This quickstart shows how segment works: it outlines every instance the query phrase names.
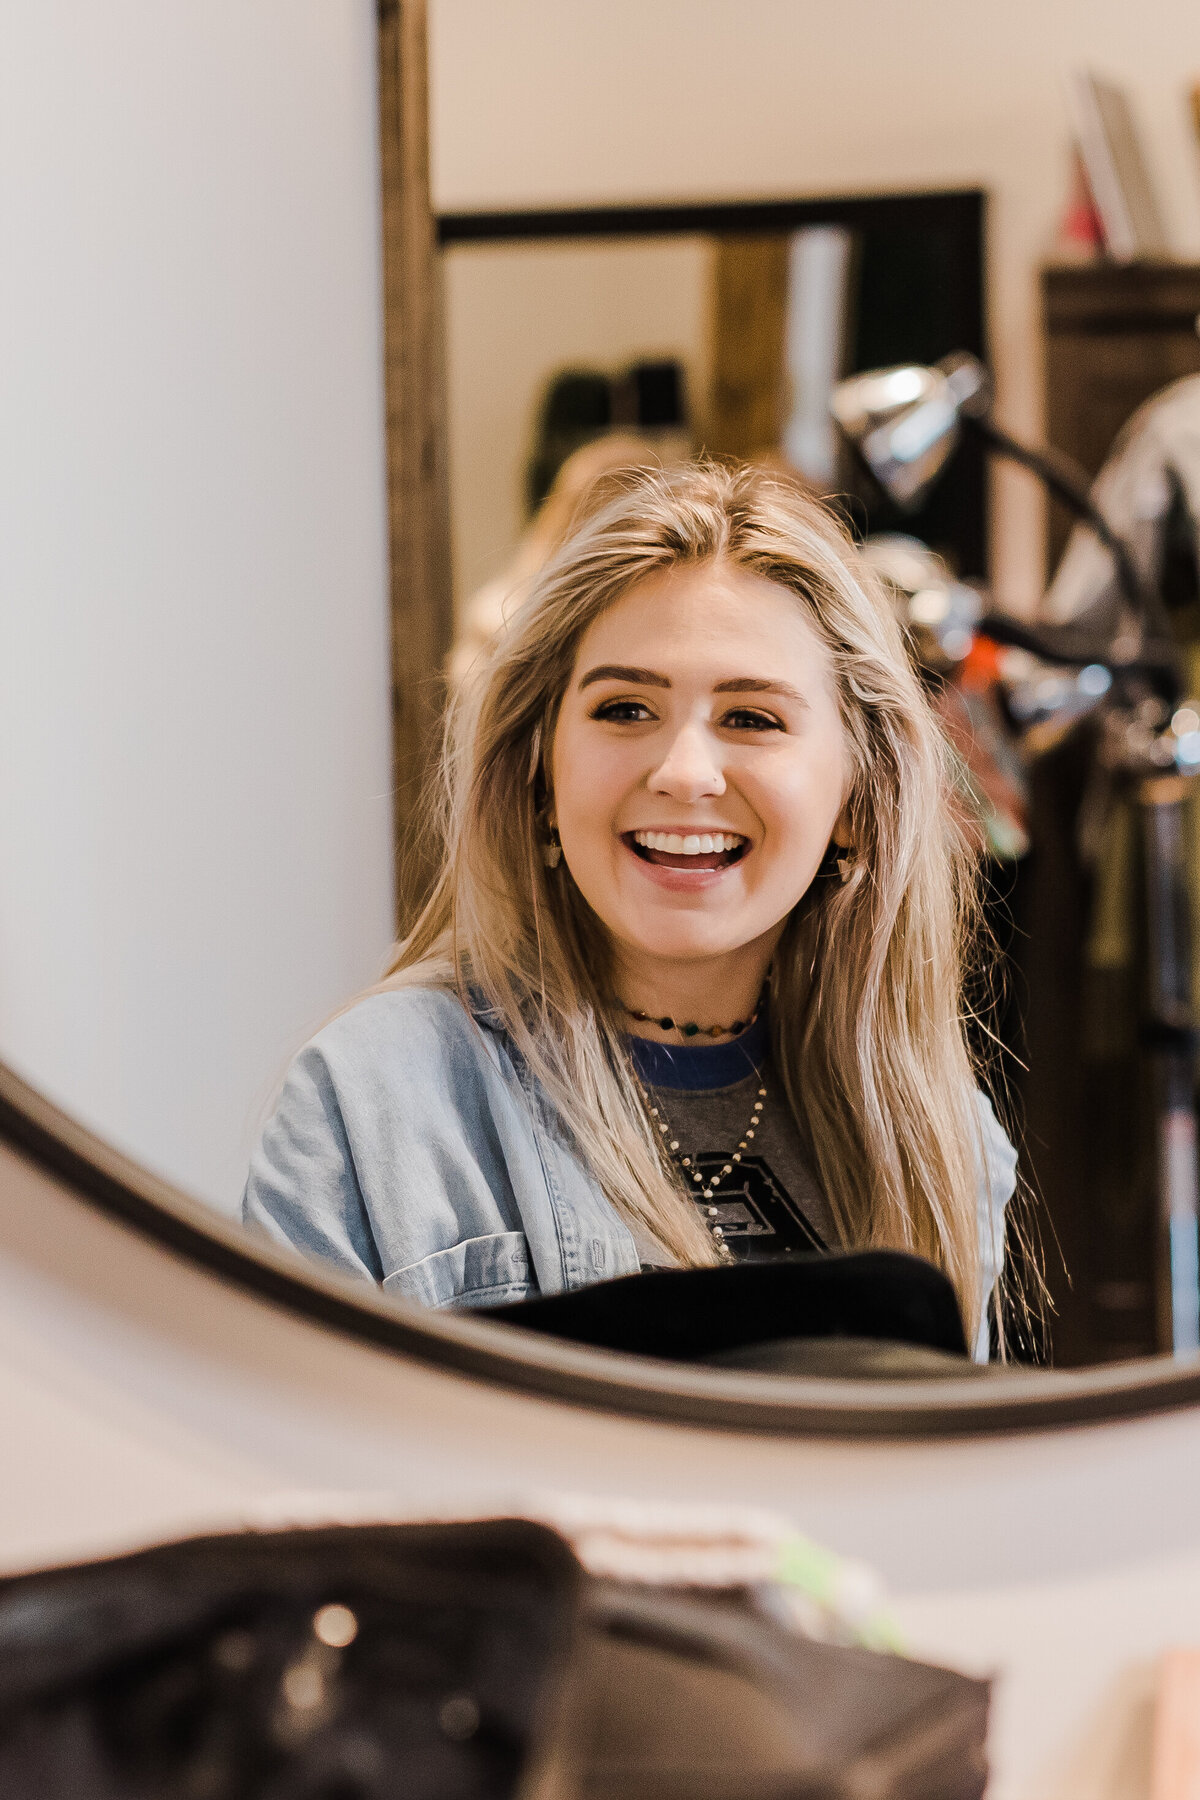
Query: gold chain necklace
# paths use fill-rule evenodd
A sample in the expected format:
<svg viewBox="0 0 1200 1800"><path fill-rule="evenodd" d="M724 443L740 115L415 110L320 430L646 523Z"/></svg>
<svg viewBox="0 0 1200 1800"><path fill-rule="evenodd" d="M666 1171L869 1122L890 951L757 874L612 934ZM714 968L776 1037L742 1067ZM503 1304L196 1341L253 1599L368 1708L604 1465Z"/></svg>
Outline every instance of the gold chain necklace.
<svg viewBox="0 0 1200 1800"><path fill-rule="evenodd" d="M695 1157L682 1154L679 1141L672 1136L669 1123L661 1106L653 1102L646 1088L639 1080L639 1088L650 1117L659 1133L666 1140L665 1147L677 1165L701 1191L699 1197L705 1204L704 1221L712 1236L726 1256L730 1255L725 1239L724 1229L714 1222L719 1215L719 1208L711 1203L719 1184L730 1175L755 1137L764 1107L767 1091L765 1085L759 1085L749 1123L742 1138L716 1175L708 1178L695 1167Z"/></svg>

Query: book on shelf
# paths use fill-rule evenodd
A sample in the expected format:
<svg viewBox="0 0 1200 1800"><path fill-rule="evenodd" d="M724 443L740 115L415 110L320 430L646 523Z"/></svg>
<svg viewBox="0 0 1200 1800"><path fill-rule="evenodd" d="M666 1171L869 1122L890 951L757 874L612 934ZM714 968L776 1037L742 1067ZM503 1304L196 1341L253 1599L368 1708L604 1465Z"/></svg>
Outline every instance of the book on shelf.
<svg viewBox="0 0 1200 1800"><path fill-rule="evenodd" d="M1082 68L1071 75L1070 92L1076 138L1109 255L1117 262L1166 259L1170 250L1136 126L1125 90Z"/></svg>

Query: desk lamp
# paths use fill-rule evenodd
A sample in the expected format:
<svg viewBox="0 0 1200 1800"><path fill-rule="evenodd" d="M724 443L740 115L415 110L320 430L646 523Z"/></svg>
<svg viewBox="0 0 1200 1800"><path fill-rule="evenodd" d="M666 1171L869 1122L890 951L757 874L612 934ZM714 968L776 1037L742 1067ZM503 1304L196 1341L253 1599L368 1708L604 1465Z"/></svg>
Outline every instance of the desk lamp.
<svg viewBox="0 0 1200 1800"><path fill-rule="evenodd" d="M986 367L971 354L959 352L930 367L907 365L853 375L836 384L831 401L832 416L886 495L905 511L914 511L950 461L958 445L962 422L967 422L994 452L1017 462L1038 476L1050 492L1087 523L1112 554L1125 597L1138 616L1165 629L1158 597L1141 580L1127 546L1095 506L1086 476L1068 459L1047 448L1029 447L997 425L991 416L992 385Z"/></svg>

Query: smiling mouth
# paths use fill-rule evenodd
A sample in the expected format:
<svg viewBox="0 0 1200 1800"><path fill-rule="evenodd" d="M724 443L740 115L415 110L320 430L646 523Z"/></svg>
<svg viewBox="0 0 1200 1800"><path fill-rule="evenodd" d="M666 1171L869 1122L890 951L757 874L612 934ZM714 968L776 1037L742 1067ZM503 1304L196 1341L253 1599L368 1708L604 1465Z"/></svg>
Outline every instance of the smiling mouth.
<svg viewBox="0 0 1200 1800"><path fill-rule="evenodd" d="M655 866L679 870L712 871L732 867L744 856L749 847L749 840L739 834L728 832L685 834L641 830L622 834L623 840L640 859Z"/></svg>

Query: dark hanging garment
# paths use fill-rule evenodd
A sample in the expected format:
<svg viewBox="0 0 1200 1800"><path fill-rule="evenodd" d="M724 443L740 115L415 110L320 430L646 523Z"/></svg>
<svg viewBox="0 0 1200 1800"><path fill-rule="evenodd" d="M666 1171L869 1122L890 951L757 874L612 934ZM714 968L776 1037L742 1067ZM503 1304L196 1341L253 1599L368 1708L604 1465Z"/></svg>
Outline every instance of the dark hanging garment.
<svg viewBox="0 0 1200 1800"><path fill-rule="evenodd" d="M921 1352L911 1373L923 1376L933 1371L928 1356L938 1357L942 1374L958 1376L987 1372L970 1361L956 1294L948 1276L924 1259L898 1251L878 1250L801 1255L793 1259L694 1269L657 1270L500 1306L479 1309L480 1316L599 1348L675 1361L721 1364L778 1373L805 1372L797 1346L855 1344L855 1358L867 1342ZM812 1367L813 1373L840 1373L827 1350ZM846 1373L868 1373L856 1360ZM893 1354L891 1374L904 1374Z"/></svg>
<svg viewBox="0 0 1200 1800"><path fill-rule="evenodd" d="M768 1614L749 1590L668 1590L588 1580L564 1542L544 1526L504 1520L465 1525L328 1528L195 1539L104 1562L0 1582L0 1793L4 1800L862 1800L981 1800L989 1684L892 1655L809 1642Z"/></svg>
<svg viewBox="0 0 1200 1800"><path fill-rule="evenodd" d="M548 1721L569 1664L583 1574L564 1542L548 1529L520 1520L456 1526L358 1527L212 1537L163 1546L120 1559L0 1583L0 1794L7 1800L352 1800L504 1800L523 1792L555 1740Z"/></svg>

